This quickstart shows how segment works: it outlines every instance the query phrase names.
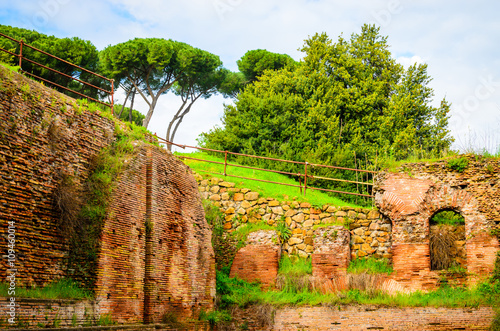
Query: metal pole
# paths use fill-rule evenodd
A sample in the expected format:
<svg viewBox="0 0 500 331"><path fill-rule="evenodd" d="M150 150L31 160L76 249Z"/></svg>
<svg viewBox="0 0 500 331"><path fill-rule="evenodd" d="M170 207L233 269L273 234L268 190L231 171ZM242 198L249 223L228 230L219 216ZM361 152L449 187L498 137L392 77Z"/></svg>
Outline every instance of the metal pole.
<svg viewBox="0 0 500 331"><path fill-rule="evenodd" d="M224 176L228 175L226 174L227 160L227 156L228 152L226 149L225 153L224 168Z"/></svg>
<svg viewBox="0 0 500 331"><path fill-rule="evenodd" d="M111 82L111 110L113 116L114 114L114 79L112 79Z"/></svg>
<svg viewBox="0 0 500 331"><path fill-rule="evenodd" d="M23 49L23 43L24 43L22 39L20 41L20 47L19 62L19 66L22 71L22 65Z"/></svg>
<svg viewBox="0 0 500 331"><path fill-rule="evenodd" d="M305 165L305 170L304 185L304 197L306 196L307 184L307 167L308 163L306 160L304 167Z"/></svg>

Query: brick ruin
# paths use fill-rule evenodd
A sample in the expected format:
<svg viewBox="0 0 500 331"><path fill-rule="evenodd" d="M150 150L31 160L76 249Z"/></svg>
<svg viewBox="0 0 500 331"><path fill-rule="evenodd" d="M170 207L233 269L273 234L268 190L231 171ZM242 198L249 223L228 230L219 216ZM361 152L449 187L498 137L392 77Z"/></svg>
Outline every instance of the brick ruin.
<svg viewBox="0 0 500 331"><path fill-rule="evenodd" d="M498 161L468 156L469 166L461 173L451 170L445 161L405 165L399 173L381 173L375 189L377 210L345 210L327 206L320 208L292 203L280 203L251 192L241 192L217 182L219 200L209 198L227 209L225 215L242 214L242 220L252 222L251 216L269 223L283 216L292 230L292 240L284 246L290 252L302 252L302 256L312 256L315 277L327 279L345 279L337 288L346 287L345 271L351 258L373 255L392 259L395 275L380 281L380 288L390 291L432 290L438 285L439 273L430 269L429 236L429 220L440 210L454 210L465 217L465 263L471 285L491 273L499 246L498 239L489 232L500 224L500 166ZM159 322L162 317L171 313L183 318L195 317L201 309L212 309L215 295L215 269L210 230L205 220L197 184L189 169L161 148L138 142L116 183L108 213L100 233L100 247L95 274L95 289L99 313L109 313L120 323ZM61 214L54 204L53 196L63 175L72 175L78 191L82 191L90 170L92 158L114 141L114 125L112 121L78 106L74 100L0 67L1 88L0 93L0 218L16 225L17 286L40 286L71 274L65 263L70 246L58 223ZM234 260L232 274L248 280L260 280L267 286L271 286L277 273L281 250L274 239L274 233L263 236L251 235L247 246L240 251ZM353 220L350 231L332 226L314 229L314 225ZM0 245L7 248L7 227L0 227ZM1 259L0 278L5 279L8 267L6 259ZM237 225L228 221L225 225L229 228Z"/></svg>
<svg viewBox="0 0 500 331"><path fill-rule="evenodd" d="M389 173L381 174L377 182L375 202L380 212L388 217L392 223L392 244L394 279L412 289L429 290L437 287L440 273L431 270L430 252L429 248L430 220L438 211L451 210L461 214L465 220L465 234L466 266L469 277L468 281L471 285L492 272L499 245L498 239L490 233L500 222L500 207L498 203L500 196L500 163L492 159L477 159L473 156L468 156L468 167L462 173L449 169L446 160L431 164L421 163L404 165L404 170L399 173Z"/></svg>
<svg viewBox="0 0 500 331"><path fill-rule="evenodd" d="M92 277L100 314L110 313L116 322L159 322L165 314L174 314L181 319L196 316L201 309L208 310L212 309L215 293L215 266L210 230L205 218L196 182L189 168L161 148L137 141L132 155L126 159L122 171L114 185L110 206L100 232L96 268L87 276ZM68 268L67 260L70 252L69 235L62 230L60 222L61 215L54 198L62 176L71 176L76 194L82 192L91 168L91 161L101 150L114 142L115 122L76 104L75 100L0 66L0 191L0 217L3 223L0 229L0 245L4 251L7 247L7 222L14 222L16 231L16 283L17 287L42 286L63 277L72 277L75 271ZM5 281L8 268L7 259L1 259L0 276ZM87 257L81 256L83 263Z"/></svg>
<svg viewBox="0 0 500 331"><path fill-rule="evenodd" d="M113 195L109 213L102 232L96 292L101 308L119 317L119 322L160 322L165 314L173 314L179 318L196 317L201 309L205 310L213 308L215 293L215 265L214 254L211 243L211 231L205 219L200 197L197 190L196 182L187 167L165 150L144 144L136 147L135 157L129 161L126 169L120 177Z"/></svg>
<svg viewBox="0 0 500 331"><path fill-rule="evenodd" d="M366 219L359 220L350 226L350 232L341 226L328 226L324 228L310 229L307 235L312 239L310 245L314 277L323 279L320 288L326 291L335 291L345 289L347 285L346 270L351 258L357 257L348 251L354 248L361 252L359 246L368 246L363 250L370 252L368 243L373 243L373 235L377 236L377 241L383 239L378 232L383 227L387 227L392 232L387 236L394 272L391 276L378 279L374 286L392 293L436 289L443 274L436 270L431 270L431 261L429 244L430 220L435 214L443 210L450 210L461 214L465 220L465 244L461 241L455 242L457 251L465 250L465 254L457 258L467 271L467 279L457 279L471 285L489 276L493 270L499 246L498 238L490 232L496 228L500 228L500 205L496 202L500 201L500 161L472 156L468 156L468 167L462 174L449 168L446 160L431 164L419 163L405 165L399 173L381 173L375 187L375 202L379 212L383 215L380 223ZM252 250L256 247L245 248L245 254L252 255ZM338 237L332 237L333 230L337 232ZM252 279L259 278L254 275Z"/></svg>
<svg viewBox="0 0 500 331"><path fill-rule="evenodd" d="M236 277L250 282L259 281L265 289L274 285L278 271L281 254L281 248L278 243L276 232L268 230L263 230L250 233L247 239L246 246L238 250L232 264L230 272L230 277Z"/></svg>

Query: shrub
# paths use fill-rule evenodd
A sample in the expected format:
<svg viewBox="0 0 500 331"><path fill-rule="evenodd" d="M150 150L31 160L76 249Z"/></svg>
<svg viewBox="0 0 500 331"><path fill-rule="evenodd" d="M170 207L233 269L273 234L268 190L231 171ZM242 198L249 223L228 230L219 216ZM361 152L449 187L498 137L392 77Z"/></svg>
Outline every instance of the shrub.
<svg viewBox="0 0 500 331"><path fill-rule="evenodd" d="M462 158L454 158L447 161L447 164L448 168L455 170L459 172L463 172L468 166L468 162L470 162L464 157L460 157Z"/></svg>
<svg viewBox="0 0 500 331"><path fill-rule="evenodd" d="M448 210L444 210L437 213L431 218L431 222L438 225L442 224L443 225L451 225L455 226L460 225L464 225L465 221L464 217L460 214L454 211Z"/></svg>

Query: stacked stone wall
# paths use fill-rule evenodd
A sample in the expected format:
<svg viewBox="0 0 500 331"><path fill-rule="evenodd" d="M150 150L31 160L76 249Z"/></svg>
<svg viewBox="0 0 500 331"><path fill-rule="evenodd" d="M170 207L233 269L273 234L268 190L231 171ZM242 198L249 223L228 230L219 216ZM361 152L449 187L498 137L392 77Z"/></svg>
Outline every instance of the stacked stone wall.
<svg viewBox="0 0 500 331"><path fill-rule="evenodd" d="M209 200L225 214L225 230L232 231L246 223L253 223L264 222L270 225L275 225L280 220L284 220L291 231L291 237L283 246L283 251L291 255L297 255L303 257L311 256L314 250L314 227L338 224L348 227L351 232L350 250L352 258L374 256L378 258L391 258L391 225L389 220L381 216L379 212L371 209L348 207L338 207L329 205L313 206L309 202L289 201L279 201L273 198L261 197L258 192L252 191L246 188L237 187L236 183L213 177L205 178L200 175L195 175L202 197Z"/></svg>

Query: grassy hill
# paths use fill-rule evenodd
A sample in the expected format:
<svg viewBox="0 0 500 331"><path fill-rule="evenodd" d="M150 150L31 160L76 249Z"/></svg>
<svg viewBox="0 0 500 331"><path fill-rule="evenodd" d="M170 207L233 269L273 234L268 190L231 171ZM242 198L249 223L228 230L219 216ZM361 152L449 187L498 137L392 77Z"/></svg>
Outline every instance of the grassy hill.
<svg viewBox="0 0 500 331"><path fill-rule="evenodd" d="M327 204L337 206L363 207L359 204L346 202L325 192L308 189L305 196L298 187L276 184L238 178L239 177L244 177L270 181L294 185L299 185L299 182L285 175L258 170L236 167L228 165L226 169L227 176L226 180L233 182L240 188L246 188L261 193L261 196L274 198L283 201L292 200L308 202L313 205L320 206ZM224 159L202 152L197 152L193 153L175 153L185 164L192 168L192 170L201 175L223 178L224 165L193 160L188 159L183 157L188 157L210 161L224 163ZM233 160L227 163L236 164ZM364 199L360 196L359 203Z"/></svg>

